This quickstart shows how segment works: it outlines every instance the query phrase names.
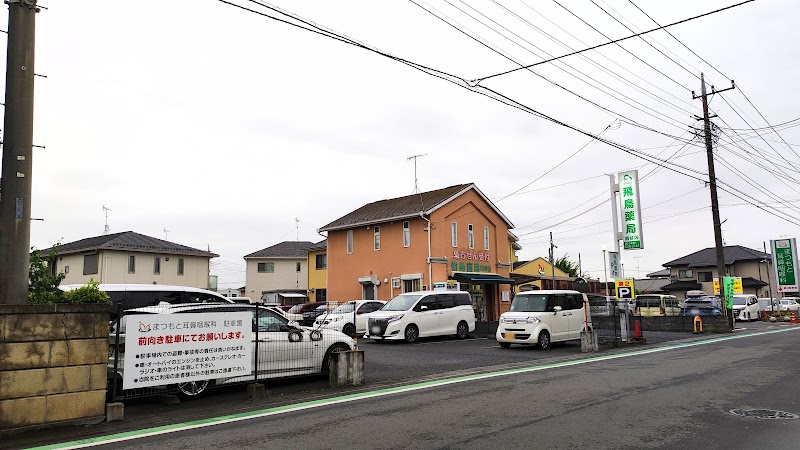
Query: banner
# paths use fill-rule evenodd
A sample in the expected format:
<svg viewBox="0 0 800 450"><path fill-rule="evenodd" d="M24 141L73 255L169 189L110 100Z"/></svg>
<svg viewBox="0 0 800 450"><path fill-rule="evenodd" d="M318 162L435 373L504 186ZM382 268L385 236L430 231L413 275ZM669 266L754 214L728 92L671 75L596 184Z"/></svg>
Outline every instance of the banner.
<svg viewBox="0 0 800 450"><path fill-rule="evenodd" d="M619 257L619 252L610 251L608 254L608 261L609 267L610 277L615 280L621 278L620 270Z"/></svg>
<svg viewBox="0 0 800 450"><path fill-rule="evenodd" d="M638 170L622 172L618 174L621 212L622 216L622 226L624 249L644 249L643 240L641 212L639 193L639 189Z"/></svg>
<svg viewBox="0 0 800 450"><path fill-rule="evenodd" d="M727 278L732 278L734 279L732 287L732 294L737 295L744 294L743 289L743 284L742 277L724 277ZM713 285L714 295L720 295L720 291L719 278L714 276L713 281Z"/></svg>
<svg viewBox="0 0 800 450"><path fill-rule="evenodd" d="M777 286L779 292L798 292L798 262L797 247L795 238L785 239L771 240L772 257L772 261L775 272Z"/></svg>

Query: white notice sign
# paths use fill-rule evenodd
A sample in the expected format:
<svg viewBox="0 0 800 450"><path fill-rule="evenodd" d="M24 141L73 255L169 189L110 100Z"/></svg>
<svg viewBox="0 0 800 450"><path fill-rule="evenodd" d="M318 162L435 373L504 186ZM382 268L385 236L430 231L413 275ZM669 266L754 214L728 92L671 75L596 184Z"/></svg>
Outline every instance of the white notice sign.
<svg viewBox="0 0 800 450"><path fill-rule="evenodd" d="M252 375L252 331L253 315L249 312L216 312L212 313L162 314L139 314L126 316L126 327L123 380L123 389L129 389L211 379Z"/></svg>

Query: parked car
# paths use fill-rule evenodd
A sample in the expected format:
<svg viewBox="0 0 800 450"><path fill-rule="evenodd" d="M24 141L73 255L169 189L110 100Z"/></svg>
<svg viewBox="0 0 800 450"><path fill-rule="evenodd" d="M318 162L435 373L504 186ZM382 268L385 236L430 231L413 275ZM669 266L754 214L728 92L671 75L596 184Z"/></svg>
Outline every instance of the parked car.
<svg viewBox="0 0 800 450"><path fill-rule="evenodd" d="M509 312L503 313L500 318L496 335L496 339L501 347L507 348L514 344L536 345L543 350L548 348L552 342L556 342L580 339L580 333L585 330L585 314L584 307L586 299L583 294L576 291L562 290L545 290L519 293L514 297Z"/></svg>
<svg viewBox="0 0 800 450"><path fill-rule="evenodd" d="M732 307L734 320L745 320L750 321L754 319L759 320L759 305L757 297L754 295L734 295Z"/></svg>
<svg viewBox="0 0 800 450"><path fill-rule="evenodd" d="M651 294L644 294L636 296L636 310L635 314L646 317L659 316L679 316L681 310L678 299L674 295Z"/></svg>
<svg viewBox="0 0 800 450"><path fill-rule="evenodd" d="M305 326L313 326L314 323L317 317L328 312L333 309L327 302L318 302L316 308L309 310L303 312L303 318L300 323Z"/></svg>
<svg viewBox="0 0 800 450"><path fill-rule="evenodd" d="M330 355L336 352L353 350L355 341L338 331L326 329L318 330L306 327L298 327L274 310L263 306L237 304L203 304L201 305L175 305L139 308L127 311L121 321L121 325L116 376L120 381L124 375L125 341L125 324L137 314L168 314L246 312L252 313L253 336L249 351L254 369L258 371L258 379L287 377L323 373L328 371ZM205 394L211 386L249 381L255 379L254 375L231 378L224 377L176 384L177 395L185 399L197 398ZM109 339L110 348L108 368L110 380L114 375L115 337L112 333ZM320 333L315 339L310 333ZM255 358L257 348L259 357Z"/></svg>
<svg viewBox="0 0 800 450"><path fill-rule="evenodd" d="M780 311L793 311L797 312L800 308L800 304L798 301L799 299L795 297L785 297L780 300Z"/></svg>
<svg viewBox="0 0 800 450"><path fill-rule="evenodd" d="M610 316L614 315L614 308L617 307L616 298L598 294L585 294L590 306L590 312L592 316Z"/></svg>
<svg viewBox="0 0 800 450"><path fill-rule="evenodd" d="M684 302L684 306L681 311L681 316L722 316L723 312L720 300L716 297L711 297L707 296L703 297L695 297L687 298Z"/></svg>
<svg viewBox="0 0 800 450"><path fill-rule="evenodd" d="M338 330L351 337L366 333L368 318L369 314L380 309L387 302L372 300L357 300L341 304L329 313L325 313L317 317L314 323L314 327L319 328L325 328Z"/></svg>
<svg viewBox="0 0 800 450"><path fill-rule="evenodd" d="M415 343L419 337L447 335L455 335L460 339L466 338L470 332L475 331L475 315L469 293L462 291L451 292L425 291L417 291L400 294L388 302L378 311L371 313L369 317L366 338L381 340L404 340L409 343Z"/></svg>
<svg viewBox="0 0 800 450"><path fill-rule="evenodd" d="M759 298L758 300L759 306L759 310L762 314L765 311L771 312L772 311L779 311L780 307L779 300L774 298L765 297L767 298Z"/></svg>
<svg viewBox="0 0 800 450"><path fill-rule="evenodd" d="M230 304L235 302L215 292L203 289L183 286L143 284L101 284L97 287L108 294L112 302L111 311L111 319L115 320L119 311L162 304L224 303ZM61 290L67 291L82 287L82 284L60 285Z"/></svg>
<svg viewBox="0 0 800 450"><path fill-rule="evenodd" d="M327 304L327 302L306 302L308 303L297 304L290 307L287 311L288 314L291 314L294 319L292 320L297 320L300 324L305 326L309 326L313 324L313 317L310 322L309 322L305 315L313 311L319 307ZM310 313L308 317L311 317Z"/></svg>

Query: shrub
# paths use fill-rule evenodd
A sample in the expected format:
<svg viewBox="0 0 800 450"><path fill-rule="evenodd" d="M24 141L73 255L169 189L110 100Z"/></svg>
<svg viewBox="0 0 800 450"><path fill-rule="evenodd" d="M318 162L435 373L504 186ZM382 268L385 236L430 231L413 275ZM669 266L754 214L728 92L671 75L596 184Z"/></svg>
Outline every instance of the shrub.
<svg viewBox="0 0 800 450"><path fill-rule="evenodd" d="M99 282L91 279L86 286L84 286L69 291L65 293L65 297L68 303L85 303L108 304L112 303L109 295L105 292L99 289Z"/></svg>
<svg viewBox="0 0 800 450"><path fill-rule="evenodd" d="M62 303L66 301L64 293L59 287L65 276L64 273L53 274L50 265L55 263L60 243L56 243L44 257L39 250L33 250L31 254L29 273L29 283L28 302L33 304L52 303Z"/></svg>

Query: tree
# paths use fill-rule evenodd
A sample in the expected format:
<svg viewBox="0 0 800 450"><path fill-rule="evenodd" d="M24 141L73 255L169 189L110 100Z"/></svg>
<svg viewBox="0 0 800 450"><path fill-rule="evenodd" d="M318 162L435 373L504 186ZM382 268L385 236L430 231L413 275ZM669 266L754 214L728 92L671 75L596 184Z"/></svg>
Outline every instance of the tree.
<svg viewBox="0 0 800 450"><path fill-rule="evenodd" d="M554 263L555 267L566 273L569 277L574 277L578 276L579 269L577 264L573 262L568 259L569 254L565 254L565 255L557 259Z"/></svg>
<svg viewBox="0 0 800 450"><path fill-rule="evenodd" d="M50 264L55 264L56 259L60 243L56 243L45 256L42 256L40 251L34 249L31 254L29 273L29 297L28 302L37 304L46 303L61 303L65 302L65 296L63 291L58 287L65 277L65 273L54 273Z"/></svg>

